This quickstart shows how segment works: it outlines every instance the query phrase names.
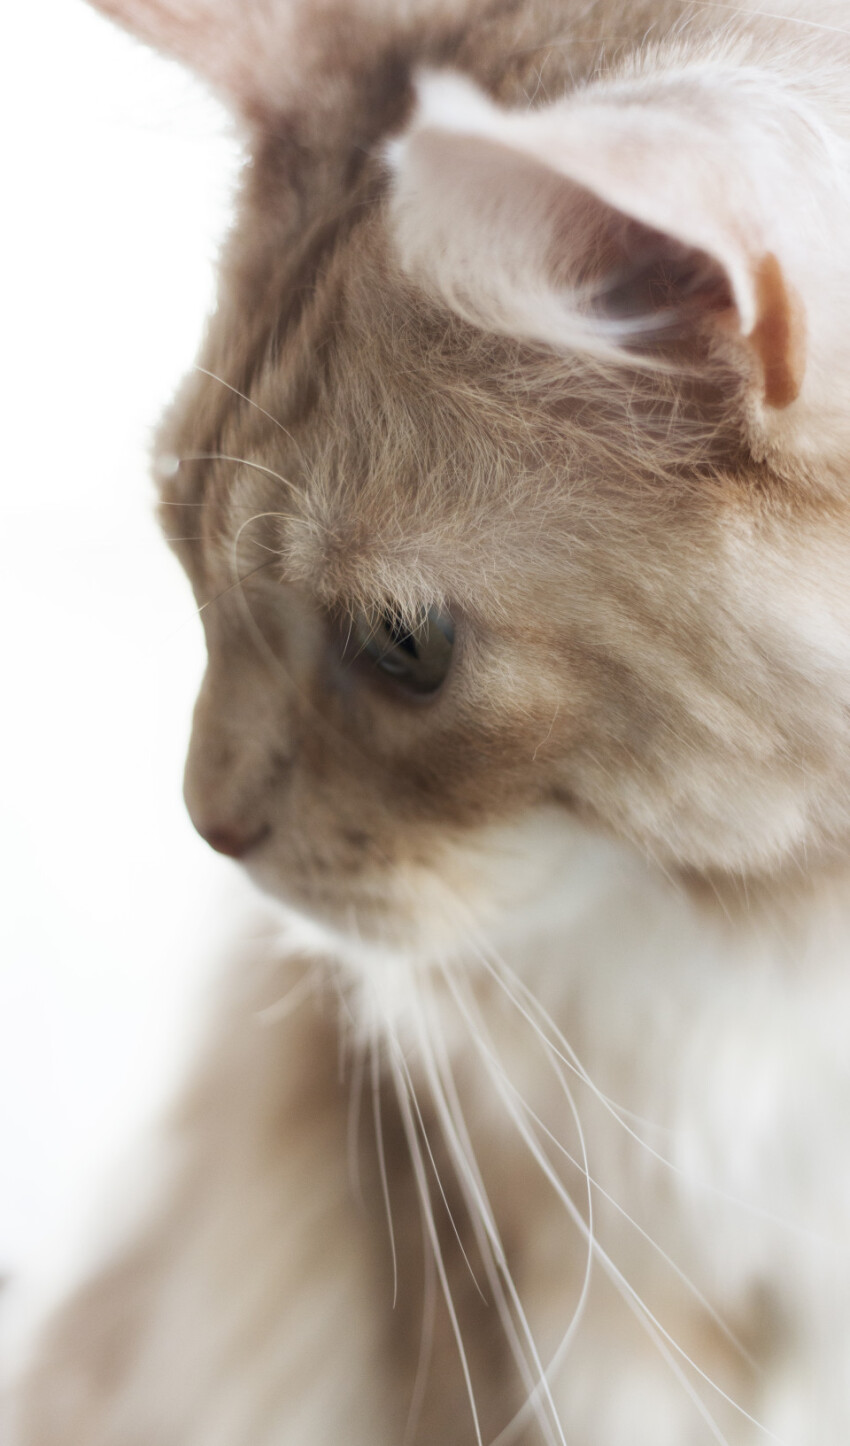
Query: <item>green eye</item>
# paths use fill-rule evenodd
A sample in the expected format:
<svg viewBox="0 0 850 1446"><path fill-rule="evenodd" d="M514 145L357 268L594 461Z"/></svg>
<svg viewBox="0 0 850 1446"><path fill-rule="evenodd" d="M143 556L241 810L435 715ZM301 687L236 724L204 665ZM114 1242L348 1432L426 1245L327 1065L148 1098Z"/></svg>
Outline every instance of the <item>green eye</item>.
<svg viewBox="0 0 850 1446"><path fill-rule="evenodd" d="M364 656L379 670L408 692L422 695L436 692L443 682L449 669L454 641L454 623L448 615L433 607L413 626L390 606L375 614L355 613L346 650L347 657Z"/></svg>

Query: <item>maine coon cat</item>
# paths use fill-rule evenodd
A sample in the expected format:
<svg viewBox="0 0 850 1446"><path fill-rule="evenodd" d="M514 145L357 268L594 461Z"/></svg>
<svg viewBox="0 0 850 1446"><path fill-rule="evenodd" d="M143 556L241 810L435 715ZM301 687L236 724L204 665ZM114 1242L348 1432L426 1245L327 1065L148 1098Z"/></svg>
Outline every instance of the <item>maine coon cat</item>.
<svg viewBox="0 0 850 1446"><path fill-rule="evenodd" d="M198 597L210 654L187 765L186 801L198 831L284 905L281 948L238 965L210 1045L169 1131L160 1187L145 1226L60 1309L36 1347L15 1407L18 1446L459 1446L463 1443L845 1446L850 1434L850 720L850 254L850 6L599 0L103 0L101 8L208 79L242 119L249 158L210 333L157 443L161 514Z"/></svg>

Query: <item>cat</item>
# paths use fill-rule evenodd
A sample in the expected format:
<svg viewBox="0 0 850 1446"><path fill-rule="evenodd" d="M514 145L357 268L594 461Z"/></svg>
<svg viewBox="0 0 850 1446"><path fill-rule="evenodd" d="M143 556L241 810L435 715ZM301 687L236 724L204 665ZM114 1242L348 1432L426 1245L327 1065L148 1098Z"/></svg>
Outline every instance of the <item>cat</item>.
<svg viewBox="0 0 850 1446"><path fill-rule="evenodd" d="M185 800L198 831L281 905L280 943L238 961L192 1083L172 1119L149 1219L48 1321L15 1396L18 1446L458 1446L470 1444L845 1446L850 1436L850 894L850 326L850 106L850 5L641 0L98 0L99 8L206 79L240 120L248 158L217 304L199 359L160 430L155 459L162 521L195 590L209 652L186 765Z"/></svg>

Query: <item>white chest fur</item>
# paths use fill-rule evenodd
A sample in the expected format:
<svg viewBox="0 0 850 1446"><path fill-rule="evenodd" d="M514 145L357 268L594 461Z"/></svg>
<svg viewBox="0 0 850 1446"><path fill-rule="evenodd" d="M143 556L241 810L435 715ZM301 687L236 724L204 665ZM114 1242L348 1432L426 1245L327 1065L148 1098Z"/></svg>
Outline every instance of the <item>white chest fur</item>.
<svg viewBox="0 0 850 1446"><path fill-rule="evenodd" d="M777 1438L793 1446L838 1446L850 1431L845 1355L850 1353L850 1062L845 1036L850 1010L850 911L837 886L772 914L761 906L732 919L717 906L700 904L608 842L559 821L537 819L513 845L491 839L483 851L497 908L475 905L474 942L397 976L398 962L366 966L364 998L391 1035L410 1088L428 1100L469 1205L513 1241L507 1266L541 1362L553 1361L551 1407L567 1437L594 1446L681 1446L715 1437L737 1443Z"/></svg>

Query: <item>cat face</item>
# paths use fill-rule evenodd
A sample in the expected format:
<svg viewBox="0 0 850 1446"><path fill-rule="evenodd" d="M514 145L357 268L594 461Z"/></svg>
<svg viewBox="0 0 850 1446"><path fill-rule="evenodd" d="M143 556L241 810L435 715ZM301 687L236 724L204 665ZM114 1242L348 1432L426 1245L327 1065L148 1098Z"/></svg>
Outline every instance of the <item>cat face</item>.
<svg viewBox="0 0 850 1446"><path fill-rule="evenodd" d="M414 78L422 46L413 27L359 72L356 54L326 101L297 100L270 125L268 93L251 64L254 19L244 21L239 82L214 76L253 117L252 163L223 269L222 300L203 353L159 439L163 520L193 581L210 660L197 708L186 777L187 806L201 834L239 858L264 887L343 931L374 937L451 936L462 911L509 912L559 881L522 871L529 832L593 830L623 840L669 872L760 876L829 854L847 842L850 619L842 585L850 548L843 466L848 441L837 379L846 358L824 271L823 225L840 206L823 128L769 76L726 55L707 79L660 50L655 70L592 80L571 98L526 110L524 65L502 66L500 106L456 74ZM475 38L427 46L474 73ZM804 174L810 203L792 220L776 196Z"/></svg>

